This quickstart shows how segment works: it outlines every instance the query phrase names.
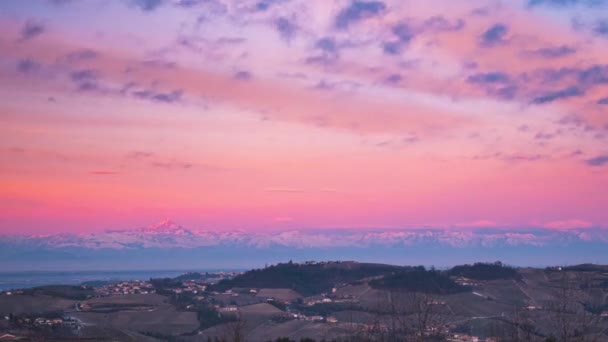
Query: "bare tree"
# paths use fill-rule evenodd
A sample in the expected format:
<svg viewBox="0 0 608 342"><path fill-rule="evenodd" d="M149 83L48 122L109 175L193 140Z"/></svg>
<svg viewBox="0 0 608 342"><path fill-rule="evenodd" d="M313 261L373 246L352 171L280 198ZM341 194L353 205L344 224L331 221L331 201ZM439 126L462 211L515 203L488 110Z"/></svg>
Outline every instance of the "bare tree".
<svg viewBox="0 0 608 342"><path fill-rule="evenodd" d="M587 295L577 287L575 282L577 275L566 271L561 271L561 277L554 296L554 300L549 303L546 309L549 313L557 340L561 342L584 342L591 341L593 342L602 340L602 334L598 331L601 317L592 313L587 311L584 304L588 301Z"/></svg>
<svg viewBox="0 0 608 342"><path fill-rule="evenodd" d="M530 311L519 306L515 306L513 311L509 318L506 319L505 323L508 327L506 330L506 334L502 336L505 341L520 342L528 342L540 340L540 337L536 330L535 324L530 315Z"/></svg>
<svg viewBox="0 0 608 342"><path fill-rule="evenodd" d="M421 341L440 340L446 336L446 327L447 309L446 304L429 293L409 292L397 292L391 292L388 308L389 329L388 330L388 341Z"/></svg>
<svg viewBox="0 0 608 342"><path fill-rule="evenodd" d="M223 335L222 337L222 341L233 342L243 342L247 341L245 331L246 325L246 321L239 312L237 313L234 321L225 324L222 330Z"/></svg>
<svg viewBox="0 0 608 342"><path fill-rule="evenodd" d="M426 293L412 293L408 298L407 311L409 311L413 321L414 340L418 342L434 339L439 339L444 337L445 333L444 329L446 321L446 308L445 303L439 300L435 297Z"/></svg>

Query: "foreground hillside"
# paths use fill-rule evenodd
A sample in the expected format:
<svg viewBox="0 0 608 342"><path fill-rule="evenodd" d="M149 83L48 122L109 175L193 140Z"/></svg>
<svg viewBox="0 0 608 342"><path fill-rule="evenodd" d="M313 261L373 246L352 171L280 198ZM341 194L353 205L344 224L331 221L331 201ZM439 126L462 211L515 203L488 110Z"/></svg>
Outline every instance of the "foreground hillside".
<svg viewBox="0 0 608 342"><path fill-rule="evenodd" d="M310 262L302 264L289 262L226 277L218 282L222 274L191 273L175 278L157 279L106 284L94 287L51 286L23 291L4 292L0 296L0 314L9 318L0 323L0 332L22 337L45 339L92 339L146 341L274 341L281 337L285 341L472 341L476 338L483 341L608 341L608 267L588 264L564 268L513 268L500 263L463 265L446 270L350 262Z"/></svg>

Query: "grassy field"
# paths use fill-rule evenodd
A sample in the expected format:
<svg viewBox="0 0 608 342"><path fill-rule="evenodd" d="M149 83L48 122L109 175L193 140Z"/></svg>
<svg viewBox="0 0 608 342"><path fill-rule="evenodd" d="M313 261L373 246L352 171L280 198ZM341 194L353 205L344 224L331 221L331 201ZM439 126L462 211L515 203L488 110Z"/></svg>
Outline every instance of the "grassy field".
<svg viewBox="0 0 608 342"><path fill-rule="evenodd" d="M32 314L53 312L67 310L74 308L76 301L56 297L52 297L44 295L16 295L6 296L0 296L0 315L7 315L11 313L16 314Z"/></svg>
<svg viewBox="0 0 608 342"><path fill-rule="evenodd" d="M260 289L256 297L261 298L272 298L283 301L294 301L302 297L299 293L291 289L283 289L279 288L275 289L268 288Z"/></svg>
<svg viewBox="0 0 608 342"><path fill-rule="evenodd" d="M82 303L90 304L92 308L99 307L108 307L112 306L123 307L118 311L104 313L90 312L79 312L72 314L87 324L102 328L122 331L163 333L167 335L176 334L181 334L195 330L199 324L195 313L191 312L177 311L173 306L169 304L167 298L159 295L151 294L147 295L132 295L104 297L92 299Z"/></svg>

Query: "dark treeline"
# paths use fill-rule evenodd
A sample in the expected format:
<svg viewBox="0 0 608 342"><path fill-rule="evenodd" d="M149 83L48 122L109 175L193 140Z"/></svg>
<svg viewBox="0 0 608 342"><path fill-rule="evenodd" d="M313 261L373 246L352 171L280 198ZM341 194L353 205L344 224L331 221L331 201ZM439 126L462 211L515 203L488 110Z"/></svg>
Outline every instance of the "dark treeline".
<svg viewBox="0 0 608 342"><path fill-rule="evenodd" d="M224 280L211 287L211 290L220 291L241 287L264 288L287 288L292 289L305 296L313 295L327 292L337 284L354 282L359 279L387 274L403 268L398 266L370 264L329 263L301 264L289 262L247 272L230 280Z"/></svg>
<svg viewBox="0 0 608 342"><path fill-rule="evenodd" d="M371 281L370 284L373 288L389 290L400 290L416 292L420 292L438 294L447 294L468 291L468 287L462 286L457 284L452 280L448 276L445 272L438 271L433 269L429 270L422 266L418 266L400 271L376 280Z"/></svg>
<svg viewBox="0 0 608 342"><path fill-rule="evenodd" d="M472 265L465 265L455 266L447 272L451 276L459 276L477 280L488 280L509 279L520 280L521 276L515 268L505 265L498 261L494 263L476 263Z"/></svg>
<svg viewBox="0 0 608 342"><path fill-rule="evenodd" d="M49 285L47 286L42 286L23 290L24 294L29 295L43 295L57 297L74 300L84 300L91 297L95 295L94 290L90 287L86 286L66 285Z"/></svg>

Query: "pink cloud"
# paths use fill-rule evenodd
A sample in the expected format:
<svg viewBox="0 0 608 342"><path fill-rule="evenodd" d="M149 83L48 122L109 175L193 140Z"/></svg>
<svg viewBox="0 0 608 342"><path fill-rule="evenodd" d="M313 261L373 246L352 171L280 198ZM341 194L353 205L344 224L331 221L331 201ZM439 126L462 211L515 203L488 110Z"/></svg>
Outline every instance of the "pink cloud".
<svg viewBox="0 0 608 342"><path fill-rule="evenodd" d="M575 219L571 219L573 220L554 221L546 223L543 225L545 228L561 230L579 229L592 228L596 226L592 223L584 220Z"/></svg>

